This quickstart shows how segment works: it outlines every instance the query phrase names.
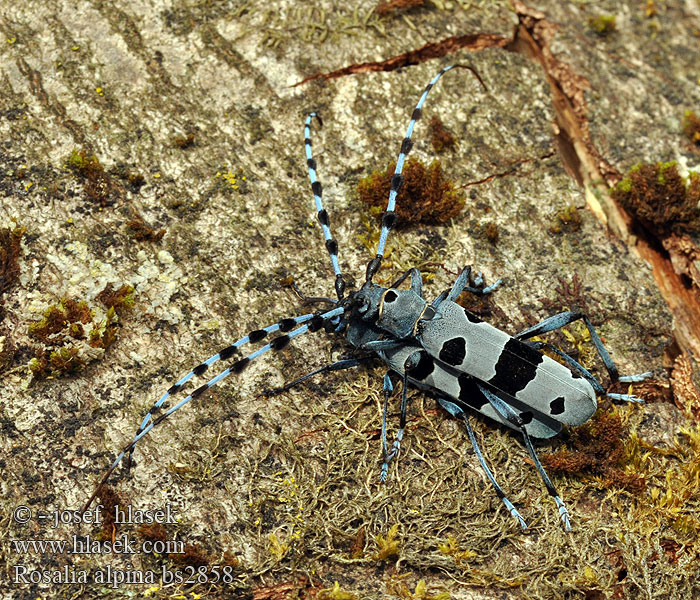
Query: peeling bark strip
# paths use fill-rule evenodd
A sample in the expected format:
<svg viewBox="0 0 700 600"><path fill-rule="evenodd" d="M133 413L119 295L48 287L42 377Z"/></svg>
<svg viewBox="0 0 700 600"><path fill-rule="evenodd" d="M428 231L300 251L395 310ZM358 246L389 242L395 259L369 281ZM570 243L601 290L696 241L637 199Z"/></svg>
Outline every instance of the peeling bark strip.
<svg viewBox="0 0 700 600"><path fill-rule="evenodd" d="M504 48L513 41L494 34L471 34L460 36L453 36L437 42L427 44L418 49L388 59L384 61L369 62L354 64L332 72L314 74L291 86L292 88L317 79L328 80L353 74L382 71L386 72L396 70L407 66L416 65L435 58L439 58L456 52L461 49L467 49L471 51L477 51L487 48L497 47Z"/></svg>
<svg viewBox="0 0 700 600"><path fill-rule="evenodd" d="M507 49L522 53L541 64L552 92L552 100L559 131L556 135L557 145L566 169L582 186L593 186L592 182L603 179L608 187L599 188L604 221L618 237L634 248L638 255L651 265L656 284L675 319L674 335L682 352L700 356L700 299L697 294L700 289L691 257L700 256L700 250L687 238L672 234L662 239L636 221L611 198L609 189L622 179L620 172L603 157L591 139L584 92L589 86L588 80L576 73L571 66L558 60L551 51L550 45L558 26L546 20L546 14L528 7L520 0L514 0L514 6L520 22L511 45ZM690 288L682 281L685 274L693 284ZM638 241L635 234L642 234ZM593 204L593 212L598 212Z"/></svg>
<svg viewBox="0 0 700 600"><path fill-rule="evenodd" d="M572 66L559 60L551 50L550 46L555 36L559 26L547 20L545 14L529 7L519 0L514 0L514 6L519 22L515 30L513 39L506 49L523 55L537 62L541 65L552 92L552 101L559 131L555 132L555 140L567 172L582 186L584 182L594 179L604 179L610 186L620 180L620 174L607 160L602 157L591 140L588 122L588 111L584 93L590 86L587 79L575 72Z"/></svg>

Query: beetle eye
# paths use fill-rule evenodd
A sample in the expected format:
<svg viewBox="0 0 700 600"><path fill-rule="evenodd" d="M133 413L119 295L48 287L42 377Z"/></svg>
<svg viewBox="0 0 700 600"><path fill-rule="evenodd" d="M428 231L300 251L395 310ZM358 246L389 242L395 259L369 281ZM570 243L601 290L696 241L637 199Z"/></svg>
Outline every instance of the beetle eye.
<svg viewBox="0 0 700 600"><path fill-rule="evenodd" d="M359 307L358 308L358 312L362 314L366 313L368 311L369 307L369 303L365 303Z"/></svg>

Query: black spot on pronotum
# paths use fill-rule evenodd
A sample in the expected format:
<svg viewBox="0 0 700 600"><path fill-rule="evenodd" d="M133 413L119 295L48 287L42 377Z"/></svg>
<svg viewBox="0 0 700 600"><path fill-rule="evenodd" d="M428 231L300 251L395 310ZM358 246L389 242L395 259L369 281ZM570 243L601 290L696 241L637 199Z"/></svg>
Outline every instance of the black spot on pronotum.
<svg viewBox="0 0 700 600"><path fill-rule="evenodd" d="M565 401L564 397L560 396L550 402L550 413L553 415L557 415L562 414L565 410Z"/></svg>
<svg viewBox="0 0 700 600"><path fill-rule="evenodd" d="M205 363L202 363L193 369L193 373L198 376L202 375L205 371L206 372L209 366Z"/></svg>
<svg viewBox="0 0 700 600"><path fill-rule="evenodd" d="M286 318L279 321L278 325L280 331L285 332L291 331L295 327L296 323L295 319L290 318Z"/></svg>
<svg viewBox="0 0 700 600"><path fill-rule="evenodd" d="M312 185L312 191L314 195L321 197L322 195L322 185L320 181L315 181Z"/></svg>
<svg viewBox="0 0 700 600"><path fill-rule="evenodd" d="M459 336L444 342L439 354L439 359L449 365L454 366L461 365L466 356L466 342L465 338Z"/></svg>
<svg viewBox="0 0 700 600"><path fill-rule="evenodd" d="M384 298L384 302L387 303L391 303L395 301L397 299L398 295L395 291L391 290L388 290L385 295Z"/></svg>
<svg viewBox="0 0 700 600"><path fill-rule="evenodd" d="M318 212L317 217L321 225L328 226L329 224L329 219L327 211L323 208L322 210Z"/></svg>
<svg viewBox="0 0 700 600"><path fill-rule="evenodd" d="M248 336L250 342L255 343L259 342L267 336L267 331L262 329L258 329L250 332Z"/></svg>
<svg viewBox="0 0 700 600"><path fill-rule="evenodd" d="M505 345L500 355L495 368L496 373L488 382L496 388L510 395L514 395L525 388L536 376L537 367L543 360L543 355L533 348L523 343L511 338Z"/></svg>
<svg viewBox="0 0 700 600"><path fill-rule="evenodd" d="M221 360L226 360L232 357L237 351L237 347L234 345L230 345L230 346L224 349L219 353Z"/></svg>
<svg viewBox="0 0 700 600"><path fill-rule="evenodd" d="M290 341L289 335L283 335L275 338L270 342L270 347L274 350L280 350L288 345Z"/></svg>

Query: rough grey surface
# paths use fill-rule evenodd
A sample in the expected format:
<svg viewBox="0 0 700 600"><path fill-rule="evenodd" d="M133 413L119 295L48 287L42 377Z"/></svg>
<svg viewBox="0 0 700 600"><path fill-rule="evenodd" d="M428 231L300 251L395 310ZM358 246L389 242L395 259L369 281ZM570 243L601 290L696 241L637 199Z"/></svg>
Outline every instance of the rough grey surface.
<svg viewBox="0 0 700 600"><path fill-rule="evenodd" d="M332 295L332 271L318 230L303 157L302 122L309 109L322 113L325 127L314 130L314 149L343 269L360 282L378 230L354 195L358 180L393 159L420 91L440 67L453 61L470 62L489 86L486 94L467 70L449 73L429 97L425 115L438 114L459 140L458 149L441 157L445 170L459 186L490 179L467 187L467 209L447 226L420 226L395 234L379 280L388 281L410 266L420 266L431 276L425 293L435 297L466 263L505 283L496 295L496 324L511 332L549 314L541 299L562 303L555 288L578 274L606 344L624 372L663 371L661 356L671 325L648 269L586 210L582 192L566 174L553 148L550 94L539 65L500 48L453 55L399 71L362 74L292 88L306 76L361 62L385 59L453 35L487 32L509 37L517 20L505 3L437 3L394 17L380 18L359 3L225 2L4 2L1 52L0 226L25 226L20 282L6 294L0 341L17 349L13 364L2 374L0 405L3 427L0 529L5 539L56 539L98 532L96 527L13 523L12 512L18 504L46 512L80 507L121 446L128 442L146 409L184 372L251 330L306 310L282 283L290 275L308 295ZM465 598L609 598L619 581L608 557L610 546L626 560L630 588L639 597L682 597L698 583L687 575L692 553L677 569L654 567L667 556L648 541L657 538L606 502L612 495L627 508L645 503L645 497L604 493L590 477L556 478L576 524L573 535L562 533L557 514L513 434L476 422L491 464L532 529L523 535L488 487L460 424L434 410L434 402L414 394L407 439L387 485L379 485L382 366L335 375L268 400L258 394L340 356L343 343L316 333L265 359L195 401L138 444L136 469L113 478L115 490L137 509L173 506L180 519L166 534L206 550L210 566L236 563L231 585L144 585L13 584L13 565L44 568L157 570L175 563L152 556L17 554L3 544L2 597L200 597L310 597L334 586L359 598L418 597L424 579L428 594ZM540 3L563 26L555 50L594 83L589 99L594 132L607 159L620 166L673 156L653 149L673 142L680 153L676 107L698 105L696 37L675 12L697 15L697 4L664 2L655 54L648 49L638 5L630 2L612 42L586 33L587 7ZM121 316L117 342L104 352L84 349L94 360L72 376L33 380L25 366L37 345L27 327L63 297L85 301L104 319L97 295L109 283L135 286L135 308ZM75 148L97 157L118 187L107 207L93 203L67 164ZM126 225L137 214L166 233L161 242L137 241ZM549 232L557 214L573 204L583 220L580 231ZM376 559L378 540L398 523L399 557ZM426 161L434 157L423 124L418 126L414 153ZM492 246L482 232L486 223L496 223L500 239ZM146 182L137 190L119 173L141 174ZM640 421L643 409L623 406L625 420ZM117 531L141 542L143 537L133 525ZM659 78L658 55L673 65ZM176 143L192 132L190 148Z"/></svg>

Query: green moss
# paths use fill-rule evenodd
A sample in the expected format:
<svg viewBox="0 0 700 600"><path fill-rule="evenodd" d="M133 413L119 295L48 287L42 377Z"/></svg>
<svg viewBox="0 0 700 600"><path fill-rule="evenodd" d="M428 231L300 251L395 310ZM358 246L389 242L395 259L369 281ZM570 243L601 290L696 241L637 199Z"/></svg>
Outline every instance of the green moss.
<svg viewBox="0 0 700 600"><path fill-rule="evenodd" d="M574 232L580 230L582 223L582 219L577 209L574 205L570 205L556 213L552 224L548 230L552 233L557 234L565 232Z"/></svg>
<svg viewBox="0 0 700 600"><path fill-rule="evenodd" d="M700 118L692 110L686 110L684 114L682 128L685 135L691 142L697 145L700 145Z"/></svg>
<svg viewBox="0 0 700 600"><path fill-rule="evenodd" d="M28 325L28 334L41 343L34 350L34 357L28 362L28 368L35 377L54 377L72 374L94 359L95 355L90 348L107 350L117 338L119 314L134 306L134 290L132 286L123 285L115 292L109 284L97 297L107 308L104 319L95 320L96 311L90 308L87 302L63 297L58 304L49 307L45 310L41 319Z"/></svg>
<svg viewBox="0 0 700 600"><path fill-rule="evenodd" d="M599 16L589 18L588 25L590 29L600 36L606 36L615 31L616 31L616 15L601 15Z"/></svg>
<svg viewBox="0 0 700 600"><path fill-rule="evenodd" d="M94 154L90 154L84 149L79 149L75 148L71 153L67 160L67 166L81 181L86 195L89 200L103 207L110 205L116 200L119 193L119 187L113 179L105 171L103 166Z"/></svg>
<svg viewBox="0 0 700 600"><path fill-rule="evenodd" d="M17 282L20 273L19 264L19 258L21 254L21 240L26 231L25 227L16 226L12 229L6 228L0 228L0 297L7 291Z"/></svg>
<svg viewBox="0 0 700 600"><path fill-rule="evenodd" d="M399 524L394 524L389 530L386 536L379 534L375 537L375 539L377 550L374 558L379 561L385 560L391 557L398 556L401 549L401 543L399 539L397 539Z"/></svg>
<svg viewBox="0 0 700 600"><path fill-rule="evenodd" d="M620 192L624 193L628 193L631 191L632 187L632 179L628 177L621 181L617 184L617 188Z"/></svg>
<svg viewBox="0 0 700 600"><path fill-rule="evenodd" d="M332 588L321 589L315 597L319 600L358 600L358 596L350 592L344 591L336 580Z"/></svg>
<svg viewBox="0 0 700 600"><path fill-rule="evenodd" d="M441 119L435 114L430 121L429 132L431 143L435 152L440 153L444 152L444 151L453 149L457 146L457 141L454 135L450 131L446 129Z"/></svg>
<svg viewBox="0 0 700 600"><path fill-rule="evenodd" d="M700 231L700 178L695 174L691 174L687 180L680 175L675 160L664 163L634 165L623 180L618 183L612 191L613 198L657 236L664 237L671 233L692 233Z"/></svg>
<svg viewBox="0 0 700 600"><path fill-rule="evenodd" d="M410 224L423 223L437 224L447 222L463 209L465 202L465 193L444 177L441 164L436 159L428 166L416 159L410 157L404 166L403 175L403 183L398 193L396 214L398 227ZM357 188L360 199L375 209L380 218L389 194L396 164L392 163L383 171L376 171L360 181Z"/></svg>

